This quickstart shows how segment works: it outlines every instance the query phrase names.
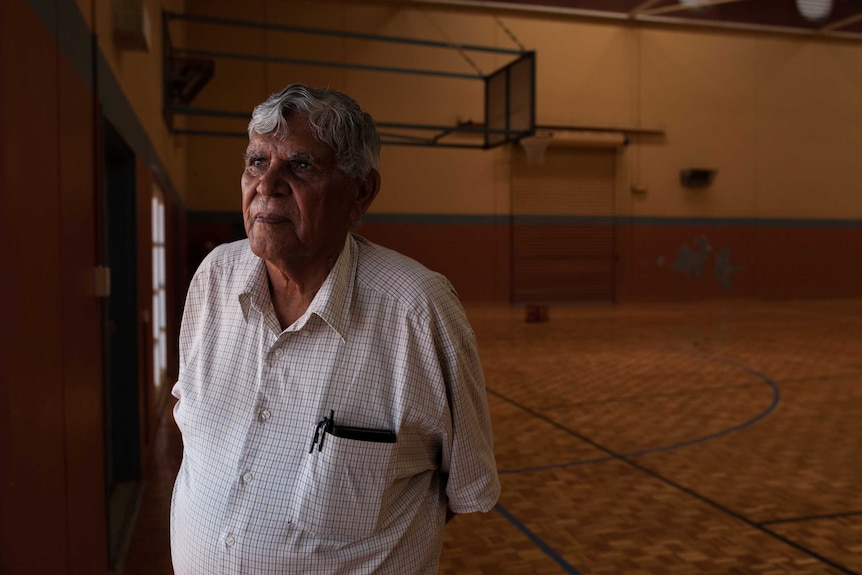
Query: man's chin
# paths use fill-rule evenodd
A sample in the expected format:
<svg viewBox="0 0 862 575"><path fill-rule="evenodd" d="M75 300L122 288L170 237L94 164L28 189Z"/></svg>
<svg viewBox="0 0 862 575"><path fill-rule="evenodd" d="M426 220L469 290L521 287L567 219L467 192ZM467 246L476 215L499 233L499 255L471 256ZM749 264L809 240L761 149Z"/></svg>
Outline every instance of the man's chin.
<svg viewBox="0 0 862 575"><path fill-rule="evenodd" d="M291 254L296 253L296 246L291 242L282 238L277 241L270 238L262 237L258 235L253 235L248 237L251 250L256 256L268 261L275 261L289 258Z"/></svg>

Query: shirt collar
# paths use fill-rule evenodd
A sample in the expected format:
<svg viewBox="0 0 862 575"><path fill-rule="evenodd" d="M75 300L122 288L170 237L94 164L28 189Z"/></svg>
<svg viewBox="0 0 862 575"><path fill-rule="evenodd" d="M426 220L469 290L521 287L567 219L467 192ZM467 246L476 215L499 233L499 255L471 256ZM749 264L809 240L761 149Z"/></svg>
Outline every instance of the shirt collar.
<svg viewBox="0 0 862 575"><path fill-rule="evenodd" d="M242 309L244 320L248 322L250 309L253 308L262 313L270 301L270 297L266 269L264 260L252 254L249 249L248 271L245 282L240 291L238 298Z"/></svg>
<svg viewBox="0 0 862 575"><path fill-rule="evenodd" d="M300 327L306 323L311 314L316 314L346 342L346 337L353 290L357 266L357 245L352 233L348 233L341 254L324 282L318 291L305 314L296 323Z"/></svg>
<svg viewBox="0 0 862 575"><path fill-rule="evenodd" d="M290 326L286 331L299 331L305 326L312 314L318 316L346 342L346 337L354 283L357 266L357 245L352 233L348 233L344 246L336 262L318 291L305 313ZM238 297L245 321L249 320L249 311L252 306L260 312L271 306L271 301L265 264L263 260L255 256L253 264L249 270L246 281Z"/></svg>

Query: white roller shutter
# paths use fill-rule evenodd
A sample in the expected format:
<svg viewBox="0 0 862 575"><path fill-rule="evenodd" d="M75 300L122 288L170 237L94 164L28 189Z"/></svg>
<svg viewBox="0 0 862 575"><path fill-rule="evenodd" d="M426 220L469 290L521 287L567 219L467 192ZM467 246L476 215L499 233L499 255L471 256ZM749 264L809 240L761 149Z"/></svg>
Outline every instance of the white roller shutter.
<svg viewBox="0 0 862 575"><path fill-rule="evenodd" d="M594 301L615 301L615 171L616 149L561 146L551 146L546 150L544 164L528 166L522 149L515 147L514 174L512 187L513 215L513 300L519 303Z"/></svg>

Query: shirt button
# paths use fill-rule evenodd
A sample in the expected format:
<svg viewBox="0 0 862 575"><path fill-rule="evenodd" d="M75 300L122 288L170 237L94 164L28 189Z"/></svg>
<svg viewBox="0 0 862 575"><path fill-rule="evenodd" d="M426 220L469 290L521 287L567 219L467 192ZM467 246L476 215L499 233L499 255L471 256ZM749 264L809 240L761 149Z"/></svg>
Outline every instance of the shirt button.
<svg viewBox="0 0 862 575"><path fill-rule="evenodd" d="M267 421L271 417L271 413L269 410L265 409L261 411L259 415L261 420L263 421Z"/></svg>
<svg viewBox="0 0 862 575"><path fill-rule="evenodd" d="M250 472L246 472L242 477L243 481L247 484L251 483L254 477L252 473Z"/></svg>
<svg viewBox="0 0 862 575"><path fill-rule="evenodd" d="M235 540L233 536L229 535L225 538L225 539L224 543L226 547L231 547L235 544Z"/></svg>
<svg viewBox="0 0 862 575"><path fill-rule="evenodd" d="M277 358L281 358L283 355L283 350L279 349L275 351L275 354Z"/></svg>

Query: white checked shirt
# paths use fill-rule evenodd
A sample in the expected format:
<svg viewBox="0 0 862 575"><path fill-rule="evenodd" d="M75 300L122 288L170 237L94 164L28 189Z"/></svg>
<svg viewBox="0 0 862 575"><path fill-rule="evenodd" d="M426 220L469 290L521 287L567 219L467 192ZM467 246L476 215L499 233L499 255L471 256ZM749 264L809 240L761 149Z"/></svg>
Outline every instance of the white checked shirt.
<svg viewBox="0 0 862 575"><path fill-rule="evenodd" d="M448 280L410 259L349 234L343 251L305 314L285 330L280 329L270 298L265 267L244 240L216 248L202 263L190 285L180 336L181 374L172 392L179 400L173 412L184 441L184 457L174 488L171 512L172 557L176 575L359 573L437 573L447 504L456 514L490 510L496 502L500 488L495 465L483 377L472 331ZM309 453L316 425L332 411L336 425L395 431L396 443L379 443L326 435Z"/></svg>

